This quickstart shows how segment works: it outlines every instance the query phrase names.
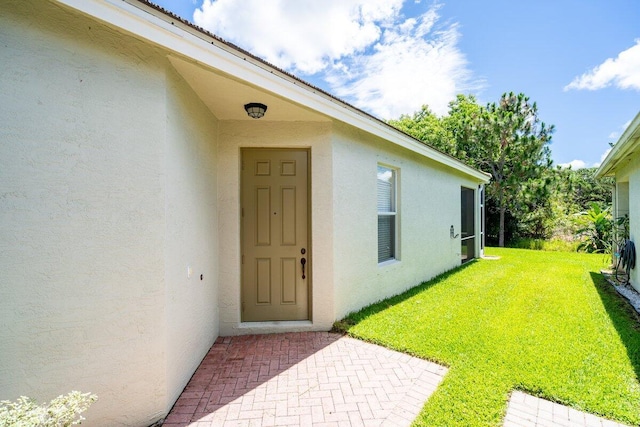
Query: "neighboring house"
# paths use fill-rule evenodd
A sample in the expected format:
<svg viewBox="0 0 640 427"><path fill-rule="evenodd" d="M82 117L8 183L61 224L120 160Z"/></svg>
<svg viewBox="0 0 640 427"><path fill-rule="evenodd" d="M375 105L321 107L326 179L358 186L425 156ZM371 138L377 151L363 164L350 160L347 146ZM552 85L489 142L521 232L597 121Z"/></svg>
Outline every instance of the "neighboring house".
<svg viewBox="0 0 640 427"><path fill-rule="evenodd" d="M637 246L640 235L640 113L638 113L623 133L604 160L597 171L596 178L611 176L615 178L615 186L613 190L613 219L629 214L630 238L636 246L636 251L640 250ZM638 263L635 269L630 270L630 283L636 290L640 291L640 278L638 274Z"/></svg>
<svg viewBox="0 0 640 427"><path fill-rule="evenodd" d="M145 2L133 0L8 0L0 3L0 343L0 400L26 395L43 401L75 389L96 393L100 398L87 413L87 425L148 425L166 415L217 336L270 332L330 330L334 321L366 305L401 292L482 253L481 193L488 176L407 136L366 113ZM249 118L243 106L255 102L268 106L264 118Z"/></svg>

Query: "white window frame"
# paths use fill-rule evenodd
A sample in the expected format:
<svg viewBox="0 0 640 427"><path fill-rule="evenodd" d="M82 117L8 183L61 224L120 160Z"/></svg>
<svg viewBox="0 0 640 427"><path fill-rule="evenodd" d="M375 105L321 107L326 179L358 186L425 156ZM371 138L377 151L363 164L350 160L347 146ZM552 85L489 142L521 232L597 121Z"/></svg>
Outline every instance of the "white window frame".
<svg viewBox="0 0 640 427"><path fill-rule="evenodd" d="M382 211L378 210L378 219L381 217L393 217L394 219L393 224L391 248L391 257L380 261L380 243L378 239L378 264L380 266L396 262L400 260L399 253L399 220L398 199L399 177L399 169L393 167L388 165L379 163L377 166L377 171L376 182L379 181L377 177L381 170L388 171L392 173L390 196L391 197L389 210ZM379 197L378 188L376 185L377 193L377 202Z"/></svg>

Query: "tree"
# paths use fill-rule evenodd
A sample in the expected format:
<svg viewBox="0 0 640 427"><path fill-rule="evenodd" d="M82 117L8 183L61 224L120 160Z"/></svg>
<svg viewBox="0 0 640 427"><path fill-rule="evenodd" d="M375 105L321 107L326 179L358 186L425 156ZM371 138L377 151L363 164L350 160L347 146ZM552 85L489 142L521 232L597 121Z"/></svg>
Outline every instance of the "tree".
<svg viewBox="0 0 640 427"><path fill-rule="evenodd" d="M474 128L474 122L480 114L482 109L473 95L465 95L459 94L454 101L449 103L449 111L448 115L442 118L442 125L453 139L452 145L455 147L451 154L463 161L472 165L476 165L476 160L480 155L480 148L475 144L471 143L471 133Z"/></svg>
<svg viewBox="0 0 640 427"><path fill-rule="evenodd" d="M411 116L402 114L398 120L389 120L389 124L425 143L447 154L455 155L455 140L449 131L443 124L442 120L431 111L427 105L423 105L420 111L416 112Z"/></svg>
<svg viewBox="0 0 640 427"><path fill-rule="evenodd" d="M612 177L603 178L599 180L594 177L598 168L585 168L572 170L570 183L570 188L566 191L567 195L571 195L573 203L579 207L578 210L588 210L593 202L599 203L601 205L609 205L612 200L612 187L615 181Z"/></svg>
<svg viewBox="0 0 640 427"><path fill-rule="evenodd" d="M554 127L545 125L538 117L537 105L531 102L524 94L504 93L499 102L482 107L472 95L459 95L449 105L449 115L439 118L425 106L411 116L403 115L397 120L390 120L390 124L435 148L440 150L490 174L492 178L486 189L487 201L487 230L497 229L499 246L504 246L506 221L512 221L508 228L511 235L515 234L520 226L527 227L527 234L534 237L547 236L552 212L548 197L551 183L556 175L552 172L549 144ZM497 216L497 226L492 222Z"/></svg>
<svg viewBox="0 0 640 427"><path fill-rule="evenodd" d="M555 176L552 190L549 201L553 209L551 220L549 225L553 235L563 239L570 239L575 237L578 228L582 228L577 214L590 210L594 202L603 207L611 205L612 196L612 187L615 180L611 177L600 179L595 179L596 168L573 169L559 166L552 170Z"/></svg>
<svg viewBox="0 0 640 427"><path fill-rule="evenodd" d="M459 150L469 153L467 160L480 169L491 174L492 178L487 188L487 196L495 203L499 216L499 246L504 247L505 215L508 210L513 214L525 212L531 203L537 200L545 200L553 175L546 173L552 166L551 154L548 146L554 128L540 121L536 103L530 103L528 97L521 93L516 95L512 92L503 94L498 103L491 103L477 112L470 122L470 128L467 139L458 141Z"/></svg>

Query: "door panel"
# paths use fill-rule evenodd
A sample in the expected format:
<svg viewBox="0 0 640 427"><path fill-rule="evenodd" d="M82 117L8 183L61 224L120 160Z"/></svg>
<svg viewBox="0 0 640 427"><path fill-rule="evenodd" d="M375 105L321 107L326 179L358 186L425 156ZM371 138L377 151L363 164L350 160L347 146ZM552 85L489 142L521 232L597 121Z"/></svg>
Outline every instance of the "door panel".
<svg viewBox="0 0 640 427"><path fill-rule="evenodd" d="M271 226L271 208L270 204L271 198L271 192L269 187L258 187L255 189L256 195L256 211L255 216L256 238L256 246L270 246L272 233Z"/></svg>
<svg viewBox="0 0 640 427"><path fill-rule="evenodd" d="M281 293L281 304L296 304L297 302L296 294L297 270L298 260L295 258L285 258L281 260L281 276L282 280Z"/></svg>
<svg viewBox="0 0 640 427"><path fill-rule="evenodd" d="M241 199L242 211L242 321L309 320L309 275L303 278L301 259L306 258L306 270L309 266L308 227L308 150L246 149L242 151Z"/></svg>
<svg viewBox="0 0 640 427"><path fill-rule="evenodd" d="M295 245L297 244L296 235L296 227L297 223L296 212L296 187L287 187L281 189L282 210L282 235L281 244L288 246Z"/></svg>
<svg viewBox="0 0 640 427"><path fill-rule="evenodd" d="M256 261L256 304L271 304L271 259L259 258Z"/></svg>

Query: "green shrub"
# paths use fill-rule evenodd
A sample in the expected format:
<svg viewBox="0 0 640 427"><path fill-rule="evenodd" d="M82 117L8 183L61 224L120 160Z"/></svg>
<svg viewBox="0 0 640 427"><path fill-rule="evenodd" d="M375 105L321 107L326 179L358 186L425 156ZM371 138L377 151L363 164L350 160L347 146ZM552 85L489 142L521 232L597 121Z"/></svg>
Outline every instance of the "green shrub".
<svg viewBox="0 0 640 427"><path fill-rule="evenodd" d="M548 240L528 238L521 238L509 245L509 247L522 249L526 249L561 252L576 252L579 243L556 238Z"/></svg>
<svg viewBox="0 0 640 427"><path fill-rule="evenodd" d="M73 425L81 424L84 419L80 414L88 409L91 404L97 400L97 396L89 393L82 393L78 391L73 391L64 396L60 395L47 404L39 405L32 399L22 396L14 402L4 400L0 402L0 426L25 427L67 427Z"/></svg>
<svg viewBox="0 0 640 427"><path fill-rule="evenodd" d="M589 210L578 214L576 220L580 227L577 231L577 234L582 240L577 250L592 253L605 253L610 252L612 240L613 222L609 208L602 209L597 203L593 202Z"/></svg>

